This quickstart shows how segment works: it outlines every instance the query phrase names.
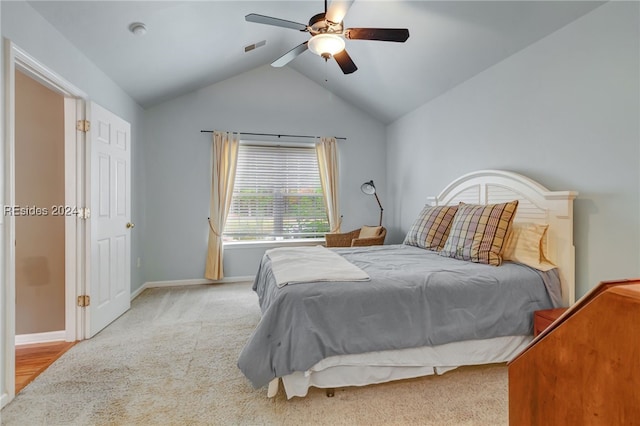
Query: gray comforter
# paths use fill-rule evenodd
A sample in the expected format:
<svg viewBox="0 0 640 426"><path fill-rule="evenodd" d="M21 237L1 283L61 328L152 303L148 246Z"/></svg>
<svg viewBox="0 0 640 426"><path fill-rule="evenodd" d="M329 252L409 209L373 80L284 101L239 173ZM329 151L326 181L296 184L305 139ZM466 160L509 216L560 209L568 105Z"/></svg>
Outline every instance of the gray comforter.
<svg viewBox="0 0 640 426"><path fill-rule="evenodd" d="M319 282L295 284L277 288L268 257L263 258L253 286L258 295L263 316L239 357L238 366L256 388L266 385L272 378L288 375L295 371L305 371L324 358L337 355L445 344L450 342L513 335L532 334L532 312L557 305L551 300L559 300L560 286L557 271L541 272L520 264L506 262L498 267L445 258L433 252L406 245L390 245L336 250L339 254L368 273L372 281L362 282Z"/></svg>

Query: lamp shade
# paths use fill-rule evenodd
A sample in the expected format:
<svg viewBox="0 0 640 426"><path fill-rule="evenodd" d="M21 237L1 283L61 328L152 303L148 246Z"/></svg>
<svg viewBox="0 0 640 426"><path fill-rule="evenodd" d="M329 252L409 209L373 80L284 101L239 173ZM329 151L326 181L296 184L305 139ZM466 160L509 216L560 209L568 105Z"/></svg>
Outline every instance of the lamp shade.
<svg viewBox="0 0 640 426"><path fill-rule="evenodd" d="M376 193L376 189L373 180L366 182L361 185L361 191L366 194L368 195L372 195Z"/></svg>
<svg viewBox="0 0 640 426"><path fill-rule="evenodd" d="M383 212L383 208L376 192L376 189L373 180L369 180L371 181L366 182L361 185L361 191L366 194L369 195L374 195L380 209L380 217L379 226L382 226Z"/></svg>
<svg viewBox="0 0 640 426"><path fill-rule="evenodd" d="M314 53L322 57L333 56L345 49L345 42L342 38L335 34L325 34L319 34L312 37L307 44L307 47Z"/></svg>

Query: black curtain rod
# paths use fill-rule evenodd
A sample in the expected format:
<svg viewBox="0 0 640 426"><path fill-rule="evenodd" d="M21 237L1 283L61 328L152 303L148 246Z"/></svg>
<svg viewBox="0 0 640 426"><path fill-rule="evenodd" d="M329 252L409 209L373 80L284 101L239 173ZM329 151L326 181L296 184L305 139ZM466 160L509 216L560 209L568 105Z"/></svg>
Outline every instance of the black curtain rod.
<svg viewBox="0 0 640 426"><path fill-rule="evenodd" d="M240 135L259 136L264 136L279 137L277 138L283 137L306 138L317 138L317 136L299 135L276 134L266 133L256 133L236 132L242 134ZM215 131L211 130L201 130L201 133L212 133ZM348 138L344 137L335 137L335 139L340 140L345 140Z"/></svg>

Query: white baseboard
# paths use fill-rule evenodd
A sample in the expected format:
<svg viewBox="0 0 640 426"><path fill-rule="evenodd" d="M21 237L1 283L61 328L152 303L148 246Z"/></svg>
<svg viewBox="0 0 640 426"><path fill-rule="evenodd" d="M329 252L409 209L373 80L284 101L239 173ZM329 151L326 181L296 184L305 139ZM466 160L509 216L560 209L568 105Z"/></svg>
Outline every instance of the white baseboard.
<svg viewBox="0 0 640 426"><path fill-rule="evenodd" d="M142 293L147 287L146 288L146 283L145 283L142 285L132 293L131 292L130 300L132 301Z"/></svg>
<svg viewBox="0 0 640 426"><path fill-rule="evenodd" d="M0 409L4 407L9 401L9 395L6 393L5 393L0 396Z"/></svg>
<svg viewBox="0 0 640 426"><path fill-rule="evenodd" d="M171 287L188 286L210 284L223 284L228 283L249 282L247 281L253 282L255 275L248 276L226 277L221 280L215 281L204 279L171 280L167 281L158 281L146 282L131 295L131 300L132 300L141 294L145 289L152 288Z"/></svg>
<svg viewBox="0 0 640 426"><path fill-rule="evenodd" d="M42 343L58 341L65 341L66 337L66 332L63 330L59 331L49 332L18 335L15 336L15 346L36 343Z"/></svg>

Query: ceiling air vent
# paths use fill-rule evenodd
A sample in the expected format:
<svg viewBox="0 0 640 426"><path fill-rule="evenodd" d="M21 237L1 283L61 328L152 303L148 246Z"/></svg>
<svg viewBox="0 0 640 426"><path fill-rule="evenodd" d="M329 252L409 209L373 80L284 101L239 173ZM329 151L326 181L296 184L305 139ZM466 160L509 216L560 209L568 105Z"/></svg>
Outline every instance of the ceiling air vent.
<svg viewBox="0 0 640 426"><path fill-rule="evenodd" d="M265 40L260 41L260 42L246 46L245 47L244 49L245 53L246 53L253 50L266 44L266 40Z"/></svg>

